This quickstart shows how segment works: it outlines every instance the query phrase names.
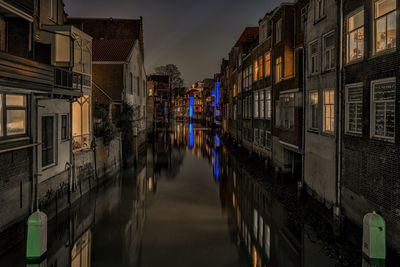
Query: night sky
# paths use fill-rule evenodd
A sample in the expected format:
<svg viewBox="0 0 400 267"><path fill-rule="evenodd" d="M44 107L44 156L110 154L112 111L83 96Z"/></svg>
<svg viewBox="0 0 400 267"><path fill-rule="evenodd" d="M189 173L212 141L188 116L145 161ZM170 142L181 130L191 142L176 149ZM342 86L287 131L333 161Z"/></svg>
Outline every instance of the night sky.
<svg viewBox="0 0 400 267"><path fill-rule="evenodd" d="M278 0L201 0L197 1L179 0L65 0L66 12L72 17L131 18L136 19L143 15L144 23L145 60L147 74L152 74L155 66L164 65L170 63L176 64L181 71L186 86L190 86L193 82L207 78L212 78L214 73L218 72L222 57L226 57L230 49L246 26L258 26L258 20L264 16L266 12L271 10L284 1Z"/></svg>

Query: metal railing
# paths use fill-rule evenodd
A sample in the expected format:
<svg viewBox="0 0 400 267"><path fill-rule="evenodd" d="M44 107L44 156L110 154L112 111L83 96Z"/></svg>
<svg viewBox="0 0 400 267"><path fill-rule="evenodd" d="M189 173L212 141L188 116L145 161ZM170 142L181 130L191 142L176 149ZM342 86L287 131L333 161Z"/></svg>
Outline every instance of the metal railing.
<svg viewBox="0 0 400 267"><path fill-rule="evenodd" d="M55 68L54 73L54 78L55 86L66 89L82 90L84 83L83 75L78 73L67 70L60 68Z"/></svg>

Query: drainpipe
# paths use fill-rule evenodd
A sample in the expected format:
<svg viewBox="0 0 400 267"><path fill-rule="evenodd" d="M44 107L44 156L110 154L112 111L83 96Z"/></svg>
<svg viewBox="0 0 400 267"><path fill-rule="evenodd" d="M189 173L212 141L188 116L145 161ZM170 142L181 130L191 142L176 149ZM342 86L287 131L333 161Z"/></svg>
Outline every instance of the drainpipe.
<svg viewBox="0 0 400 267"><path fill-rule="evenodd" d="M299 49L302 53L302 74L301 72L302 78L302 97L303 102L302 123L302 127L303 125L302 134L302 175L301 188L299 188L299 190L304 188L305 180L305 144L306 124L306 80L305 74L306 72L305 55L306 51L304 47L304 46Z"/></svg>
<svg viewBox="0 0 400 267"><path fill-rule="evenodd" d="M342 93L341 93L343 73L343 51L342 47L343 41L343 0L340 0L339 3L340 12L338 12L338 30L339 40L338 51L339 65L337 68L337 80L338 82L336 87L337 89L336 95L337 97L337 120L337 129L336 131L337 137L336 162L337 160L336 181L336 202L334 210L334 215L335 219L340 219L341 211L341 171L342 137L342 123L341 125L342 117Z"/></svg>

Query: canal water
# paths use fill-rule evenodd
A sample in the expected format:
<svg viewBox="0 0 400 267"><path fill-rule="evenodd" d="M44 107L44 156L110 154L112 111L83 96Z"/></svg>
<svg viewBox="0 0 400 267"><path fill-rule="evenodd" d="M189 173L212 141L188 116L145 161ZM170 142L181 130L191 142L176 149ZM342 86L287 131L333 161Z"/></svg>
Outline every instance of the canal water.
<svg viewBox="0 0 400 267"><path fill-rule="evenodd" d="M48 252L45 266L55 267L112 266L260 266L361 266L360 250L348 241L328 239L333 236L329 222L323 223L324 219L305 220L290 208L290 203L298 201L290 189L295 181L287 179L276 182L277 178L266 169L262 160L251 157L243 151L233 151L228 142L224 142L219 134L196 124L176 124L171 131L162 130L155 134L153 140L148 142L146 150L135 165L122 171L96 190L89 193L71 207L50 220L48 232ZM0 266L25 266L25 241L0 258ZM285 188L281 192L275 188Z"/></svg>

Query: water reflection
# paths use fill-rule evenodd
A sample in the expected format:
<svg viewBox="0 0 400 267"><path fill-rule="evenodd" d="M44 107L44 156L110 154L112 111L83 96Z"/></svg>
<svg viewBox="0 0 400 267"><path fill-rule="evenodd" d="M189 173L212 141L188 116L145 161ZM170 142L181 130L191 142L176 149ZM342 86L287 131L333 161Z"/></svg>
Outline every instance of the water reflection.
<svg viewBox="0 0 400 267"><path fill-rule="evenodd" d="M248 167L223 144L218 134L195 123L191 124L176 124L172 131L164 130L155 134L155 139L148 143L147 150L135 168L122 171L112 181L86 196L72 207L60 214L49 223L49 238L47 266L70 266L74 267L97 266L261 266L336 266L336 262L325 254L324 245L313 233L312 227L305 225L301 227L295 226L290 216L281 203L256 179L250 173ZM21 244L13 252L0 258L0 266L24 266L25 244Z"/></svg>

